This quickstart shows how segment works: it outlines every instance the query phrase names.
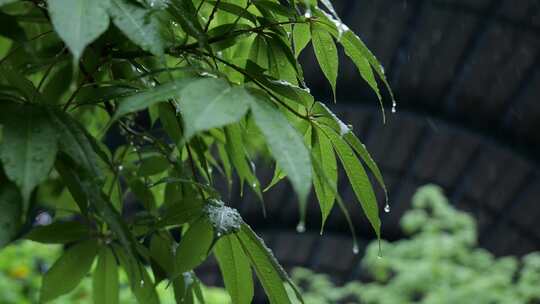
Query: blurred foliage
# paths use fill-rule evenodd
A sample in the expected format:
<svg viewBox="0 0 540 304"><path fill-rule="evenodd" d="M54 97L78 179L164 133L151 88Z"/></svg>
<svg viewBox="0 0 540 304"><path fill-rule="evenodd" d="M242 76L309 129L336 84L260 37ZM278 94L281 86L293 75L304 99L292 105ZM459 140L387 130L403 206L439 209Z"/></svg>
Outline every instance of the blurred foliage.
<svg viewBox="0 0 540 304"><path fill-rule="evenodd" d="M21 304L38 303L41 276L53 263L61 254L62 250L62 246L57 246L45 245L30 241L22 241L4 248L0 257L0 303L5 304ZM88 304L92 303L92 284L90 276L87 276L75 290L51 302L55 304ZM230 297L224 289L218 288L205 287L203 290L206 303L211 304L226 304L230 303ZM137 303L129 288L128 280L124 273L120 274L120 303ZM171 288L167 288L166 283L162 282L156 289L163 304L171 303L175 303L173 293Z"/></svg>
<svg viewBox="0 0 540 304"><path fill-rule="evenodd" d="M540 303L540 253L536 252L528 254L521 259L514 257L497 258L487 251L477 247L477 237L476 222L471 216L452 207L438 186L428 185L419 189L413 198L413 208L404 215L401 221L401 226L408 238L392 243L382 242L383 257L379 256L378 242L374 241L370 244L362 261L363 271L369 275L371 282L352 282L340 287L334 285L328 276L314 273L306 269L296 269L293 273L293 278L303 289L306 303L314 304L339 303L377 303L384 304L407 303L439 304L444 303L478 304L489 303Z"/></svg>

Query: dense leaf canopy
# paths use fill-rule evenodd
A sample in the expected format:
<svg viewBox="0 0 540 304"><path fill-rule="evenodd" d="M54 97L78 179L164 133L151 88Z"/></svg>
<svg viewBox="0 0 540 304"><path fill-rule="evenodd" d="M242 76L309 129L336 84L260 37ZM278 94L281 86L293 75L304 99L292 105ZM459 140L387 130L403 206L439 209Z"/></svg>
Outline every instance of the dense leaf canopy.
<svg viewBox="0 0 540 304"><path fill-rule="evenodd" d="M344 207L337 190L338 162L343 166L356 195L377 236L380 236L379 206L369 177L371 173L386 192L381 173L358 137L321 102L315 100L304 81L298 55L311 43L322 71L335 93L339 70L338 53L340 47L358 68L360 74L381 100L378 81L388 87L381 65L356 34L340 21L330 1L291 0L0 0L0 209L0 247L21 237L48 244L69 244L68 248L43 278L41 301L48 302L73 290L87 273L92 272L94 303L118 303L118 270L127 273L133 295L141 303L160 303L154 287L160 282L171 285L178 303L203 302L200 283L193 270L211 254L215 254L233 303L250 303L254 294L252 272L258 277L271 303L302 303L301 295L265 244L233 208L228 207L215 187L218 179L225 179L229 186L236 180L263 201L263 192L286 177L299 198L299 230L303 230L306 202L312 188L320 204L323 224L336 202ZM275 175L270 185L260 185L252 160L258 155L270 155L275 161ZM49 226L33 219L44 208L54 215Z"/></svg>

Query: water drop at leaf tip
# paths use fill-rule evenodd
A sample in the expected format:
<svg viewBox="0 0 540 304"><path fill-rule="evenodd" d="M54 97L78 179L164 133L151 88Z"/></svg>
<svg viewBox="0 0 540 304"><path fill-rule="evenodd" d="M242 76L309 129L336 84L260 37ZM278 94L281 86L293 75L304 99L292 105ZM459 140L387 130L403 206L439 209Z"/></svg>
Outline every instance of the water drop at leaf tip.
<svg viewBox="0 0 540 304"><path fill-rule="evenodd" d="M391 211L391 208L389 204L386 204L384 208L384 210L387 214L388 213Z"/></svg>
<svg viewBox="0 0 540 304"><path fill-rule="evenodd" d="M298 224L296 228L296 231L299 233L304 233L306 231L305 224L302 222L298 223Z"/></svg>

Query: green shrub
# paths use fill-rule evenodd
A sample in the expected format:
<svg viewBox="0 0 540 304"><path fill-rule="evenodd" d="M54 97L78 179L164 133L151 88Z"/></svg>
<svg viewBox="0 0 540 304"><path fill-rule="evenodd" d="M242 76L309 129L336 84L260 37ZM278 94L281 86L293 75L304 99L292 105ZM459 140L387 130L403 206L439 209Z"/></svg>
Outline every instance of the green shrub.
<svg viewBox="0 0 540 304"><path fill-rule="evenodd" d="M540 252L531 253L520 259L513 257L497 258L487 251L477 247L476 223L471 216L452 207L438 186L429 185L420 188L413 198L413 209L407 212L401 220L401 226L408 238L393 243L382 242L382 257L379 256L379 244L375 241L370 244L362 261L363 270L371 277L371 283L352 282L337 288L327 276L314 273L306 269L296 269L293 273L293 277L303 288L306 302L312 304L333 304L342 301L349 303L393 304L398 303L448 304L535 303L540 302Z"/></svg>

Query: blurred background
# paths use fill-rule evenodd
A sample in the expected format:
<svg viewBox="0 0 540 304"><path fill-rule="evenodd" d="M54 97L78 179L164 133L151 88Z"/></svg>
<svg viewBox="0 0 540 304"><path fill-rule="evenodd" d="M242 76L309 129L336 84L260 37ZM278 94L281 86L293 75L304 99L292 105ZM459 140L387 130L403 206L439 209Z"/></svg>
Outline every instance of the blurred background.
<svg viewBox="0 0 540 304"><path fill-rule="evenodd" d="M540 0L334 0L335 5L344 22L359 35L383 64L398 102L397 113L390 113L390 98L386 96L388 122L384 125L376 96L360 78L352 63L342 55L337 90L337 103L332 107L364 142L382 171L389 190L391 212L381 212L383 227L382 258L378 258L378 244L342 171L339 189L353 219L359 246L358 254L353 253L352 234L342 213L335 208L320 236L320 215L312 197L305 233L297 233L298 214L296 198L288 182L282 182L264 195L268 213L265 219L255 197L247 192L241 199L237 183L230 194L233 204L264 239L306 294L308 304L365 303L540 303L540 254L540 224L540 175ZM15 292L11 295L3 291L18 290L35 291L38 269L27 265L51 262L57 252L27 244L14 248L0 260L0 289L6 303L25 303ZM321 101L332 103L331 90L318 67L313 53L308 47L302 55L305 76L313 94ZM223 286L216 263L210 259L196 272L209 286ZM269 183L274 169L265 159L257 163L257 172L263 182ZM85 284L63 302L68 303L87 303L89 286ZM208 292L215 303L227 303L226 295L217 290ZM259 291L254 303L266 303L263 293ZM29 261L40 249L44 252L39 261ZM381 209L385 202L380 192L379 197Z"/></svg>

